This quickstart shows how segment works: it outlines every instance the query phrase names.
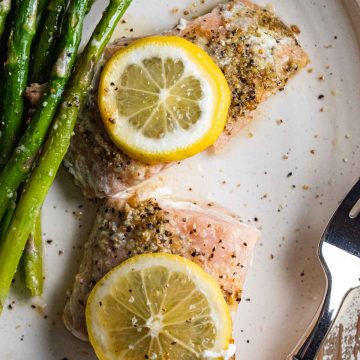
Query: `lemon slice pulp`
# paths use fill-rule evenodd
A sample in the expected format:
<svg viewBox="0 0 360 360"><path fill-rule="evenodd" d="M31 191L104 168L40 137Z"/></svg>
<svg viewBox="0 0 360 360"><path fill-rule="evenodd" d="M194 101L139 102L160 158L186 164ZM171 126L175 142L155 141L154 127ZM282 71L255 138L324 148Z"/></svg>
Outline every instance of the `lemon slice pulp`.
<svg viewBox="0 0 360 360"><path fill-rule="evenodd" d="M99 108L106 129L114 143L130 156L149 163L176 161L193 155L203 150L215 142L224 127L230 102L230 91L223 73L203 50L186 40L173 36L156 36L142 39L119 51L109 60L103 71L99 86Z"/></svg>
<svg viewBox="0 0 360 360"><path fill-rule="evenodd" d="M139 255L126 261L111 271L95 286L88 299L86 310L86 318L90 341L101 360L179 359L206 359L205 354L210 351L218 352L227 349L231 336L231 320L228 307L216 282L196 264L179 256L160 253L154 254Z"/></svg>

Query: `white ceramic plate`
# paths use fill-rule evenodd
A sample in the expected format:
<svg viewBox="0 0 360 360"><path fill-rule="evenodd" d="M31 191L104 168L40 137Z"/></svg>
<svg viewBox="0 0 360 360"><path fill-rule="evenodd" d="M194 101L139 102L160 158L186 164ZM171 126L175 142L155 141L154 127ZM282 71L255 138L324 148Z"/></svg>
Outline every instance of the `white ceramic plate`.
<svg viewBox="0 0 360 360"><path fill-rule="evenodd" d="M202 154L172 168L163 175L167 183L172 186L176 195L194 199L210 199L234 210L243 218L261 229L263 235L257 246L253 266L249 274L244 297L238 313L234 331L240 360L282 360L295 344L318 307L324 288L324 279L315 250L323 228L340 200L360 175L360 47L351 21L341 0L271 0L276 11L288 24L296 24L301 28L300 42L312 59L311 73L305 70L289 83L285 91L274 96L262 106L259 117L219 155ZM13 309L4 311L0 324L0 359L13 360L91 360L96 359L89 345L76 339L65 330L61 318L66 289L71 285L82 252L79 248L86 238L94 217L94 205L83 200L67 172L61 170L43 208L43 231L45 240L54 240L51 244L45 243L46 261L45 295L40 299L29 299L27 293L16 283L10 299ZM206 0L204 4L193 0L134 0L125 17L127 23L119 26L117 35L132 36L156 32L173 27L183 14L184 9L189 9L191 17L209 11L219 0ZM86 21L85 32L88 36L107 1L98 0ZM79 210L78 205L82 205L80 220L71 213ZM269 0L255 0L262 5ZM178 13L171 12L175 7L180 9ZM281 125L276 124L279 119L284 120ZM318 76L324 76L324 81L318 80ZM323 93L324 99L317 99Z"/></svg>

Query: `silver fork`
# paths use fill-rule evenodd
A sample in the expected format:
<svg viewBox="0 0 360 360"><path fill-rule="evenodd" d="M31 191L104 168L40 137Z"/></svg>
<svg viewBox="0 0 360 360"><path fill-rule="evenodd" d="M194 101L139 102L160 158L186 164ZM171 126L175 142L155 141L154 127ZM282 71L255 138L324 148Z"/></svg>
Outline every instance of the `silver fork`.
<svg viewBox="0 0 360 360"><path fill-rule="evenodd" d="M327 279L327 289L322 304L316 316L300 342L293 352L288 358L288 360L314 360L320 349L325 338L334 322L342 303L349 292L354 289L360 286L360 179L352 189L343 201L331 219L322 236L318 250L318 255Z"/></svg>

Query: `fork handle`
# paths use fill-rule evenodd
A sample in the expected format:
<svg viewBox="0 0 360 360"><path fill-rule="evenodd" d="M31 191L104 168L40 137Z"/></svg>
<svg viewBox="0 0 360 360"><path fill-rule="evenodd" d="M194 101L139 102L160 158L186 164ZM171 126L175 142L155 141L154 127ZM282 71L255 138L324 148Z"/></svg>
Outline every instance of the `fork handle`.
<svg viewBox="0 0 360 360"><path fill-rule="evenodd" d="M322 344L333 323L336 313L334 316L334 309L330 309L329 303L330 297L330 290L328 290L326 293L322 308L321 308L319 316L315 322L310 328L310 332L300 345L297 347L298 351L291 359L294 360L314 360L321 347ZM330 287L327 288L330 289L332 288Z"/></svg>
<svg viewBox="0 0 360 360"><path fill-rule="evenodd" d="M315 322L314 325L310 326L311 331L307 335L305 339L298 345L297 350L297 354L287 359L296 360L314 360L320 349L323 342L333 323L336 314L334 314L335 309L330 309L330 298L331 286L328 286L328 290L327 290L319 316Z"/></svg>
<svg viewBox="0 0 360 360"><path fill-rule="evenodd" d="M322 304L307 331L302 338L296 348L286 360L315 360L318 353L322 346L324 341L333 325L346 297L356 287L350 287L346 283L343 288L339 287L337 282L329 276L329 271L326 265L323 264L324 272L328 274L326 292ZM334 290L334 285L337 290Z"/></svg>

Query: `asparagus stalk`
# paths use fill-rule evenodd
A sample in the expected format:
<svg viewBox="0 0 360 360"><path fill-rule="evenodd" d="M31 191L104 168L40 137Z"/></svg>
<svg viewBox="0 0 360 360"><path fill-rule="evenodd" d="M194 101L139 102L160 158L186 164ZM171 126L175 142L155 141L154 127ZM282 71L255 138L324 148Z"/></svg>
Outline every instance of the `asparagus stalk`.
<svg viewBox="0 0 360 360"><path fill-rule="evenodd" d="M41 216L39 215L36 220L32 230L26 244L26 246L21 259L21 276L24 284L30 291L32 296L38 296L42 294L43 286L43 275L42 252L42 245L41 222Z"/></svg>
<svg viewBox="0 0 360 360"><path fill-rule="evenodd" d="M0 39L4 29L7 16L10 11L11 7L11 0L0 0Z"/></svg>
<svg viewBox="0 0 360 360"><path fill-rule="evenodd" d="M64 156L70 144L70 140L75 126L78 113L92 80L95 66L122 15L130 4L131 0L111 0L109 4L87 45L83 53L78 59L71 83L64 95L62 104L55 118L54 125L49 134L41 157L29 180L26 184L0 248L0 312L2 311L13 277L15 273L28 236L39 213L43 202L54 179Z"/></svg>
<svg viewBox="0 0 360 360"><path fill-rule="evenodd" d="M43 286L43 276L42 253L42 245L41 222L41 217L40 213L36 220L33 228L27 241L25 249L21 259L21 271L23 282L30 291L33 296L38 296L42 294ZM0 224L0 244L5 234L14 212L16 205L15 201L12 202Z"/></svg>
<svg viewBox="0 0 360 360"><path fill-rule="evenodd" d="M59 57L60 67L65 75L59 74L59 64L52 71L47 90L50 95L46 95L32 121L35 129L40 122L33 122L45 114L42 124L42 128L43 132L42 137L37 144L39 148L54 115L58 104L73 67L81 38L84 17L89 5L89 0L87 0L86 11L84 5L86 2L82 1L74 2L70 6L62 40L59 47L60 53L67 54L64 61L64 57ZM56 44L61 31L62 20L68 1L53 0L49 3L48 10L45 15L44 29L40 36L40 41L37 45L34 58L40 60L35 62L32 75L33 77L32 81L41 82L48 80L49 70L53 56L52 52L58 44ZM24 284L30 291L33 296L38 296L42 294L43 284L42 261L42 244L41 231L36 230L37 227L41 228L41 219L39 215L36 221L37 226L33 229L28 240L20 262L20 267ZM59 94L55 95L55 101L51 101L52 97L53 81L57 83L61 80ZM34 142L30 144L25 141L23 145L21 140L19 144L30 150ZM46 113L45 108L50 107L50 111ZM35 148L32 153L37 153ZM33 129L29 129L30 135ZM42 135L35 131L36 135Z"/></svg>
<svg viewBox="0 0 360 360"><path fill-rule="evenodd" d="M89 13L95 0L90 0L88 4L87 15Z"/></svg>
<svg viewBox="0 0 360 360"><path fill-rule="evenodd" d="M28 251L26 251L22 259L23 268L30 272L33 269L31 276L24 275L24 279L27 286L31 291L31 292L39 295L42 290L43 274L42 276L41 241L41 233L37 232L33 229L27 243L27 247ZM5 233L7 226L10 221L16 205L14 201L12 201L11 208L8 209L3 221L0 225L0 232ZM47 0L39 0L37 12L36 28L41 17L43 10L46 6ZM7 31L7 36L4 32L5 38L8 38L12 28L8 23L9 31ZM40 214L36 223L41 223ZM33 235L36 235L36 242L33 241ZM19 2L18 0L14 2L18 4L13 7L18 7ZM16 13L14 11L13 18Z"/></svg>
<svg viewBox="0 0 360 360"><path fill-rule="evenodd" d="M69 9L65 31L59 47L61 51L57 60L53 68L49 82L41 103L37 109L29 126L26 130L12 155L0 174L0 220L5 212L9 201L31 170L32 164L40 149L60 101L74 65L82 33L83 21L89 0L74 0Z"/></svg>
<svg viewBox="0 0 360 360"><path fill-rule="evenodd" d="M57 44L61 31L62 20L68 1L66 0L66 5L62 6L58 6L51 1L46 11L44 11L47 4L47 0L40 0L39 8L37 18L37 24L41 24L42 30L35 41L35 50L32 50L33 67L31 73L29 82L43 82L47 81L51 71L51 62L54 58L53 53ZM24 253L20 262L20 267L22 276L22 280L25 285L30 291L33 296L38 296L42 294L43 286L42 246L41 223L41 215L39 214L34 227L27 241ZM53 9L57 17L53 17Z"/></svg>
<svg viewBox="0 0 360 360"><path fill-rule="evenodd" d="M6 231L11 220L13 214L15 210L16 205L15 201L11 201L10 204L10 205L5 215L1 221L0 224L0 244L5 235Z"/></svg>
<svg viewBox="0 0 360 360"><path fill-rule="evenodd" d="M42 30L35 44L32 59L32 66L30 78L30 82L42 83L46 81L51 70L51 65L54 58L54 54L57 44L57 39L60 37L63 18L68 2L68 0L50 0L49 4L44 14L44 22L42 25Z"/></svg>
<svg viewBox="0 0 360 360"><path fill-rule="evenodd" d="M5 74L3 100L3 104L0 119L0 167L6 162L19 138L19 133L21 129L21 123L24 105L23 93L27 83L27 79L30 51L36 28L36 20L39 3L39 0L23 0L19 2L14 22L14 27L10 35L8 43L8 55L4 70Z"/></svg>
<svg viewBox="0 0 360 360"><path fill-rule="evenodd" d="M0 34L0 99L3 99L2 90L3 92L4 77L5 79L4 72L4 67L7 55L7 46L10 33L13 27L14 19L17 5L15 0L11 0L11 8L6 17L7 18L3 17L4 24L2 26L2 30ZM1 112L2 101L0 101L0 110Z"/></svg>
<svg viewBox="0 0 360 360"><path fill-rule="evenodd" d="M47 4L48 0L39 0L39 2L37 14L37 21L36 19L37 25L39 25L41 19L43 14L43 12Z"/></svg>

